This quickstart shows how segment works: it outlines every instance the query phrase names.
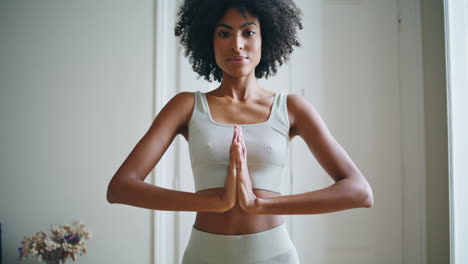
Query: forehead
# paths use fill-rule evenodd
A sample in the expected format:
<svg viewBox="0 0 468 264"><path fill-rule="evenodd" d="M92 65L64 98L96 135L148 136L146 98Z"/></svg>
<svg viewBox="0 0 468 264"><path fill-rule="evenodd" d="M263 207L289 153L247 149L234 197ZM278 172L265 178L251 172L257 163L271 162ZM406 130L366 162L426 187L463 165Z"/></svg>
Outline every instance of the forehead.
<svg viewBox="0 0 468 264"><path fill-rule="evenodd" d="M252 15L247 9L243 9L243 13L237 8L230 8L225 11L225 12L223 16L219 19L218 24L221 23L230 25L236 27L244 24L249 21L254 23L259 26L259 22L258 18Z"/></svg>

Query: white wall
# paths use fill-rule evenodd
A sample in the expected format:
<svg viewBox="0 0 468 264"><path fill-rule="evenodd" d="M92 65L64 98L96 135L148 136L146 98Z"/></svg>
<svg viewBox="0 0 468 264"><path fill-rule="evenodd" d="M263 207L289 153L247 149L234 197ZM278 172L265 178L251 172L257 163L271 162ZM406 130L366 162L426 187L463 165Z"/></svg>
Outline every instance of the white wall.
<svg viewBox="0 0 468 264"><path fill-rule="evenodd" d="M156 257L152 240L154 235L152 214L149 210L107 203L105 195L108 182L128 154L150 125L155 113L155 98L162 98L154 93L154 30L155 1L136 1L111 0L95 1L12 1L0 1L0 220L2 224L4 263L15 263L20 240L36 231L44 230L50 225L68 224L77 218L88 225L94 236L88 244L88 255L79 257L78 263L150 263ZM443 61L437 54L443 50L438 40L442 40L440 19L435 21L433 12L440 12L440 7L431 0L421 0L424 50L426 130L428 186L428 260L432 263L443 263L447 260L445 220L449 217L443 214L446 210L444 163L446 159L443 149L446 139L440 124L444 124L445 96L440 90L444 80L441 74L434 74ZM189 86L182 79L178 86L186 90L210 90L201 86ZM171 213L177 219L187 221L189 212ZM173 147L186 149L186 143L179 136ZM278 76L282 81L290 75L286 67ZM174 241L175 248L183 246L183 241ZM189 177L189 171L181 171L181 177ZM177 62L176 68L187 67L183 62ZM190 190L191 185L181 185L181 190ZM330 1L330 3L347 3L347 1ZM318 107L325 107L322 102L317 102ZM169 90L166 97L177 91ZM364 3L363 1L349 1L349 3ZM155 181L151 176L146 182Z"/></svg>
<svg viewBox="0 0 468 264"><path fill-rule="evenodd" d="M151 225L150 212L145 209L109 204L106 200L106 189L110 179L136 143L148 128L153 118L153 0L127 1L122 0L84 1L23 0L19 1L0 1L0 205L0 218L3 234L3 263L16 263L21 240L39 230L45 230L51 225L71 224L74 219L81 220L94 234L87 247L87 255L79 257L77 263L151 263Z"/></svg>

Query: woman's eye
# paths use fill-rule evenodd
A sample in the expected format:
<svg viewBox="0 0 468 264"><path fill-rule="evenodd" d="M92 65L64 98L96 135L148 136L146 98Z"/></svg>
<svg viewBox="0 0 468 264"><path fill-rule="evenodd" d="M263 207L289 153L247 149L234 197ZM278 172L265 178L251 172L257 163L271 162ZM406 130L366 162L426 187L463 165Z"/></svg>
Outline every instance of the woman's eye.
<svg viewBox="0 0 468 264"><path fill-rule="evenodd" d="M251 36L255 35L256 33L253 31L246 31L246 35Z"/></svg>
<svg viewBox="0 0 468 264"><path fill-rule="evenodd" d="M222 37L226 37L228 34L228 32L222 31L220 32L218 32L218 36L224 38Z"/></svg>
<svg viewBox="0 0 468 264"><path fill-rule="evenodd" d="M229 36L229 32L225 31L221 31L217 33L218 36L222 38L228 37ZM252 31L246 31L244 34L248 36L252 36L256 34L256 32Z"/></svg>

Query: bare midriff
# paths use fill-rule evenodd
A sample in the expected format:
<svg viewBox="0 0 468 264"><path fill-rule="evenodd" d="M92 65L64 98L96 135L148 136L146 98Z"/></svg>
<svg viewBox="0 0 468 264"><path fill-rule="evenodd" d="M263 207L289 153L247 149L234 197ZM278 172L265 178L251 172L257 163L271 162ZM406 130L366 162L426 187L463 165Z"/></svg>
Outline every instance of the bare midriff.
<svg viewBox="0 0 468 264"><path fill-rule="evenodd" d="M227 211L222 213L206 212L197 212L194 227L199 230L202 231L215 234L228 235L235 235L250 234L268 230L283 224L283 219L281 215L249 214L242 209L238 202L234 207ZM253 191L256 196L260 198L266 198L278 196L282 195L276 192L260 189L254 189ZM196 192L200 194L213 195L220 195L224 192L224 188L217 188L213 189L209 189Z"/></svg>

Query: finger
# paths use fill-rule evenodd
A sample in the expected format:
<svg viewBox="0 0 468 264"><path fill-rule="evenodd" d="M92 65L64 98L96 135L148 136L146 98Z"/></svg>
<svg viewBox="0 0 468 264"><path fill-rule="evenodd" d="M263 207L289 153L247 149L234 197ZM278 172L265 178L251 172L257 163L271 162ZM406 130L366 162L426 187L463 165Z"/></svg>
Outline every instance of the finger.
<svg viewBox="0 0 468 264"><path fill-rule="evenodd" d="M235 144L236 138L234 133L230 148L230 152L231 154L234 150L235 148Z"/></svg>
<svg viewBox="0 0 468 264"><path fill-rule="evenodd" d="M234 129L232 141L231 146L234 145L234 144L237 140L238 138L238 133L239 135L238 130L237 128L236 130L236 126Z"/></svg>
<svg viewBox="0 0 468 264"><path fill-rule="evenodd" d="M240 134L241 141L240 139L240 146L242 154L242 156L245 156L246 154L246 147L244 138L242 132Z"/></svg>
<svg viewBox="0 0 468 264"><path fill-rule="evenodd" d="M240 169L243 161L242 158L241 148L239 142L237 142L236 145L236 163L239 169Z"/></svg>
<svg viewBox="0 0 468 264"><path fill-rule="evenodd" d="M233 155L235 150L235 141L233 141L230 148L230 157L232 158Z"/></svg>
<svg viewBox="0 0 468 264"><path fill-rule="evenodd" d="M235 128L234 130L232 139L231 146L232 144L235 140L236 138L236 133L237 135L236 130Z"/></svg>
<svg viewBox="0 0 468 264"><path fill-rule="evenodd" d="M236 130L236 138L235 143L236 161L236 165L240 166L242 163L242 140L241 127L237 125L235 126Z"/></svg>
<svg viewBox="0 0 468 264"><path fill-rule="evenodd" d="M239 151L242 158L243 152L243 138L241 134L239 134L238 145L239 147Z"/></svg>
<svg viewBox="0 0 468 264"><path fill-rule="evenodd" d="M242 142L243 144L242 145L244 158L246 159L247 155L246 145L244 139Z"/></svg>
<svg viewBox="0 0 468 264"><path fill-rule="evenodd" d="M237 160L238 160L237 156L235 143L233 143L232 150L230 154L229 161L229 166L234 170L236 170L237 166Z"/></svg>
<svg viewBox="0 0 468 264"><path fill-rule="evenodd" d="M235 157L236 155L237 141L238 134L236 129L234 129L233 138L231 143L230 152L230 160L233 160L231 161L236 162L236 158Z"/></svg>

